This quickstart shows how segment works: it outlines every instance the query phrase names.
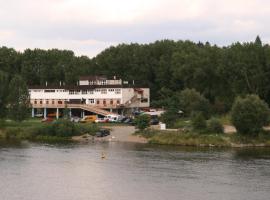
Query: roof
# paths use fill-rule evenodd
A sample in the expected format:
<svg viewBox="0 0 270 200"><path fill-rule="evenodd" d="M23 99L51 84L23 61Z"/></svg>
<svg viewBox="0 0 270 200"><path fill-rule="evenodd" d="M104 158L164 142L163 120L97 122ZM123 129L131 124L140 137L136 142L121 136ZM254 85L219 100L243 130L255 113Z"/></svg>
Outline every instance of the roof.
<svg viewBox="0 0 270 200"><path fill-rule="evenodd" d="M29 89L58 89L75 90L85 90L90 89L88 90L99 88L137 88L140 86L136 85L125 84L121 85L71 85L65 86L55 85L51 85L43 86L45 85L28 86ZM146 87L139 87L142 88L148 88Z"/></svg>

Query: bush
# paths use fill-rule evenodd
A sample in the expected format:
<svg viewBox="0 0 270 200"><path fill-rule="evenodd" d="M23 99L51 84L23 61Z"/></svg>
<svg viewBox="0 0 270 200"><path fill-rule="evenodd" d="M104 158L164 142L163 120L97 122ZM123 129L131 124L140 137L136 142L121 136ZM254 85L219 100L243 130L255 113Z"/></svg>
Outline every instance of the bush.
<svg viewBox="0 0 270 200"><path fill-rule="evenodd" d="M161 115L161 121L167 125L167 127L172 128L177 120L178 120L179 116L178 111L177 109L169 109Z"/></svg>
<svg viewBox="0 0 270 200"><path fill-rule="evenodd" d="M208 123L208 130L212 133L223 133L224 131L224 130L223 126L219 120L215 118L211 118Z"/></svg>
<svg viewBox="0 0 270 200"><path fill-rule="evenodd" d="M0 128L4 128L6 124L4 119L0 119Z"/></svg>
<svg viewBox="0 0 270 200"><path fill-rule="evenodd" d="M206 129L207 125L206 126L206 121L203 114L200 112L195 113L191 114L193 115L192 118L192 125L193 129L198 130L202 130Z"/></svg>
<svg viewBox="0 0 270 200"><path fill-rule="evenodd" d="M140 115L136 117L135 121L135 125L139 130L143 130L150 126L150 117L147 115Z"/></svg>
<svg viewBox="0 0 270 200"><path fill-rule="evenodd" d="M231 119L233 124L236 128L238 132L239 133L249 135L256 135L261 131L263 126L267 125L269 121L269 108L267 104L256 95L248 95L244 98L238 97L235 101L232 107L231 115Z"/></svg>
<svg viewBox="0 0 270 200"><path fill-rule="evenodd" d="M208 118L210 115L210 104L208 100L198 92L194 89L186 89L182 91L178 97L179 101L179 105L181 109L182 110L183 110L185 116L191 116L192 112L201 112L205 118Z"/></svg>
<svg viewBox="0 0 270 200"><path fill-rule="evenodd" d="M76 125L68 120L59 120L51 124L46 124L36 130L36 134L35 135L51 136L64 137L69 137L80 134L80 132L79 128L75 126Z"/></svg>

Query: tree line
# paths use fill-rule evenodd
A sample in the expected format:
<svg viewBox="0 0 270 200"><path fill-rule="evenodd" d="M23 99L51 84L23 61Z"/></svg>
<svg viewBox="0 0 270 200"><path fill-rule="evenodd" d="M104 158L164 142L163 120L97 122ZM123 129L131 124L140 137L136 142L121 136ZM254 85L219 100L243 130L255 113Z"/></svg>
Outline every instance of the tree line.
<svg viewBox="0 0 270 200"><path fill-rule="evenodd" d="M0 115L4 115L4 108L11 104L12 97L7 98L12 90L12 80L15 78L20 80L22 85L43 85L47 82L54 85L63 82L67 85L76 84L79 76L86 75L96 75L117 76L123 79L133 81L138 84L147 86L151 88L151 103L153 107L163 107L167 108L171 106L181 91L188 88L194 89L204 96L210 103L213 111L217 113L223 113L228 111L237 96L243 96L247 94L255 94L270 104L270 46L262 43L259 35L254 42L239 43L239 42L223 47L216 46L209 43L186 41L163 40L148 44L121 44L117 46L109 47L93 58L85 56L76 56L72 51L53 49L49 50L35 49L28 49L23 52L19 52L12 48L0 47Z"/></svg>

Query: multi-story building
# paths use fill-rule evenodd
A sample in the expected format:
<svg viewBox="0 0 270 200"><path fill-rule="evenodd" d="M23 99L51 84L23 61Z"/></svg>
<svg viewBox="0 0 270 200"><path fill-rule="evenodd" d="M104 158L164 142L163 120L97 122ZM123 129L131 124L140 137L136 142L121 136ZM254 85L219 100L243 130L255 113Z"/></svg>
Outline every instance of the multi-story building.
<svg viewBox="0 0 270 200"><path fill-rule="evenodd" d="M37 108L43 112L45 118L49 112L55 112L57 118L62 111L64 108L69 108L72 116L72 110L80 111L82 117L87 112L95 113L101 115L106 115L112 113L124 113L136 109L149 107L150 97L150 93L149 88L143 87L137 87L134 82L130 83L117 78L108 79L103 76L84 76L86 77L81 77L77 84L78 85L68 86L61 82L56 86L52 86L46 83L46 86L30 86L29 88L31 105L32 105L32 115L35 116Z"/></svg>

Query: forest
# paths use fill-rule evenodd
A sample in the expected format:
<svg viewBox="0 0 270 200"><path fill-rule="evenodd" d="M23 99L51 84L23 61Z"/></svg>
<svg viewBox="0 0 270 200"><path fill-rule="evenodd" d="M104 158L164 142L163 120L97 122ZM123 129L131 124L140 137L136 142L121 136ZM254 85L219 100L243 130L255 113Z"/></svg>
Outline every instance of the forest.
<svg viewBox="0 0 270 200"><path fill-rule="evenodd" d="M225 113L229 111L234 100L238 96L242 96L248 94L255 94L270 104L270 46L267 44L263 44L259 36L253 42L240 43L239 42L223 47L202 42L163 40L148 44L139 44L135 43L113 46L106 49L93 58L85 56L75 56L74 52L67 50L49 49L51 50L33 49L27 49L23 52L19 52L12 48L4 47L0 47L0 110L4 108L8 100L6 96L12 88L8 87L10 82L15 78L27 85L44 85L46 81L49 84L57 84L61 81L66 83L66 85L75 84L79 76L84 75L98 75L117 76L126 80L135 80L136 84L148 86L151 90L151 106L156 107L169 107L172 103L175 96L185 89L189 88L197 91L209 100L214 112L219 113Z"/></svg>

